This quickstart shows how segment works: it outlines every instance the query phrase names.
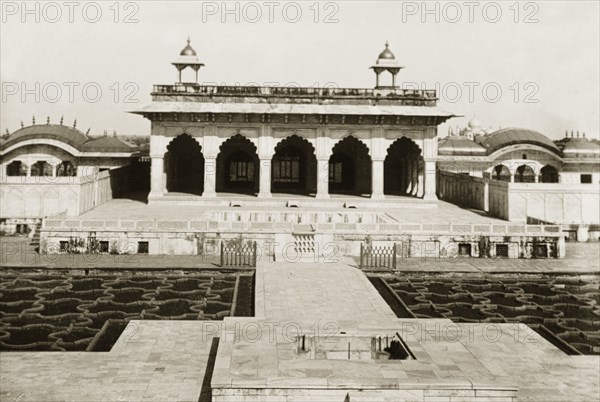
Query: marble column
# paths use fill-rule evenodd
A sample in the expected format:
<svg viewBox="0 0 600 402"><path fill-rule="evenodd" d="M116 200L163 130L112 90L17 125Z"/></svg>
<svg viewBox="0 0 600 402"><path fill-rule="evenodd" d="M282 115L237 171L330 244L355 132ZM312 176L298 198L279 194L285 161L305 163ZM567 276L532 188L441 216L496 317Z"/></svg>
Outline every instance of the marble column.
<svg viewBox="0 0 600 402"><path fill-rule="evenodd" d="M489 212L489 182L486 178L485 180L484 183L484 206L483 204L484 211Z"/></svg>
<svg viewBox="0 0 600 402"><path fill-rule="evenodd" d="M271 157L267 158L259 158L259 187L258 198L272 198L271 189Z"/></svg>
<svg viewBox="0 0 600 402"><path fill-rule="evenodd" d="M377 159L372 161L372 190L371 199L384 199L384 161Z"/></svg>
<svg viewBox="0 0 600 402"><path fill-rule="evenodd" d="M317 189L316 198L323 199L329 198L329 158L318 158L317 161Z"/></svg>
<svg viewBox="0 0 600 402"><path fill-rule="evenodd" d="M201 197L208 198L216 198L216 157L205 157L204 180L204 189Z"/></svg>
<svg viewBox="0 0 600 402"><path fill-rule="evenodd" d="M164 195L164 176L163 172L164 166L164 160L162 156L158 157L151 157L151 191L149 195L151 197L161 196Z"/></svg>
<svg viewBox="0 0 600 402"><path fill-rule="evenodd" d="M413 183L413 187L410 195L413 196L417 196L418 192L419 182L419 162L418 157L414 157L411 162L411 169L412 175L411 179Z"/></svg>
<svg viewBox="0 0 600 402"><path fill-rule="evenodd" d="M424 166L424 192L423 199L428 200L437 200L436 189L436 161L425 161Z"/></svg>

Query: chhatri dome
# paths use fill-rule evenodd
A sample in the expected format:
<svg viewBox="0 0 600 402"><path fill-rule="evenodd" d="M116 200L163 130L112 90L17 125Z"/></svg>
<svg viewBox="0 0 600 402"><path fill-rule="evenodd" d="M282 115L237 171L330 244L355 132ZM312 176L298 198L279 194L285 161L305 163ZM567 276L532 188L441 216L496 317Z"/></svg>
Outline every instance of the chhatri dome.
<svg viewBox="0 0 600 402"><path fill-rule="evenodd" d="M379 55L375 64L369 68L373 69L376 75L376 85L375 87L379 89L383 88L396 89L396 76L403 67L396 61L395 56L389 49L389 44L386 40L385 48ZM379 77L382 72L388 72L391 74L392 78L391 86L380 85L380 81Z"/></svg>
<svg viewBox="0 0 600 402"><path fill-rule="evenodd" d="M195 72L195 83L199 82L198 81L198 70L205 64L199 62L196 51L192 48L190 43L190 39L188 36L187 44L180 53L178 58L172 63L178 71L178 83L182 83L182 71L189 67Z"/></svg>
<svg viewBox="0 0 600 402"><path fill-rule="evenodd" d="M394 55L389 49L389 44L386 40L385 48L380 54L378 58L378 60L383 59L395 60L395 56Z"/></svg>
<svg viewBox="0 0 600 402"><path fill-rule="evenodd" d="M187 42L187 46L180 52L180 56L197 56L197 55L194 49L191 47L190 43L190 39L188 36Z"/></svg>

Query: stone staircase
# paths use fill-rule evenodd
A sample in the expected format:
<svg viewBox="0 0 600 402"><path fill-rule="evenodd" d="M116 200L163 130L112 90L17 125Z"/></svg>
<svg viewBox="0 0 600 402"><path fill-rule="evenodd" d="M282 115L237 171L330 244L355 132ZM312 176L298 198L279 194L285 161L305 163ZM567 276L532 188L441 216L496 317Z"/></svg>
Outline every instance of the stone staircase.
<svg viewBox="0 0 600 402"><path fill-rule="evenodd" d="M40 243L40 233L42 225L42 220L40 219L36 224L33 230L33 236L32 234L31 239L30 246L31 246L37 251L39 251Z"/></svg>

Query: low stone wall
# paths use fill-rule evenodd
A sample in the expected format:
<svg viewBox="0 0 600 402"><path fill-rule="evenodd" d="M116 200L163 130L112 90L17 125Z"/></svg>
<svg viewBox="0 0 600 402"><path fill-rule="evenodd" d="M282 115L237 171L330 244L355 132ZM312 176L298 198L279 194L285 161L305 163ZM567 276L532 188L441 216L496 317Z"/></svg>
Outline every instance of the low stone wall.
<svg viewBox="0 0 600 402"><path fill-rule="evenodd" d="M588 184L570 183L512 183L481 178L438 170L438 197L442 199L460 206L478 209L510 222L526 224L533 223L559 224L569 231L574 227L579 241L584 241L591 239L597 240L599 234L597 229L600 224L600 189L597 183Z"/></svg>
<svg viewBox="0 0 600 402"><path fill-rule="evenodd" d="M80 177L7 177L0 187L0 218L38 218L55 215L66 210L72 216L76 216L79 212L79 201Z"/></svg>
<svg viewBox="0 0 600 402"><path fill-rule="evenodd" d="M488 193L487 187L489 181L485 179L458 173L454 173L443 171L438 171L437 178L437 184L438 198L464 207L472 208L484 211L488 211Z"/></svg>
<svg viewBox="0 0 600 402"><path fill-rule="evenodd" d="M216 254L221 241L240 239L257 242L259 258L272 258L279 260L331 261L340 256L359 256L361 243L368 241L383 245L400 243L401 257L425 257L446 258L461 255L473 257L495 257L496 244L508 245L507 258L532 258L529 249L535 244L546 244L550 255L560 258L564 255L564 236L559 226L546 225L482 224L416 224L382 223L370 224L346 223L299 225L292 222L238 222L188 221L138 221L130 220L98 221L70 219L57 220L45 219L41 234L41 251L45 253L56 253L65 252L65 242L80 238L84 249L91 238L104 243L103 252L125 254L142 252L150 254L185 255L199 255Z"/></svg>
<svg viewBox="0 0 600 402"><path fill-rule="evenodd" d="M508 200L510 208L509 220L515 222L529 222L534 219L540 222L574 224L600 224L600 189L597 183L593 184L532 183L510 183L508 187Z"/></svg>
<svg viewBox="0 0 600 402"><path fill-rule="evenodd" d="M45 216L54 216L64 213L68 216L77 216L114 198L121 196L127 191L134 191L144 184L143 180L138 180L143 166L129 165L85 176L61 177L27 177L23 176L15 177L6 177L0 188L0 218L41 218Z"/></svg>

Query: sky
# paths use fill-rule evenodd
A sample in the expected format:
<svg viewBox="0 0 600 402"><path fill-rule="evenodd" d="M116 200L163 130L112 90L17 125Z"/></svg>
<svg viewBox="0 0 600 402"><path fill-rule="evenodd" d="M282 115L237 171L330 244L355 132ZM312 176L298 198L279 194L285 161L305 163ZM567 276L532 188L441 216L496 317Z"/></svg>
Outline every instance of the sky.
<svg viewBox="0 0 600 402"><path fill-rule="evenodd" d="M30 124L34 115L37 123L58 123L63 115L65 126L77 121L77 128L98 136L105 131L131 135L150 135L150 122L130 112L150 103L152 84L174 84L178 73L170 63L176 59L189 36L201 62L205 63L199 74L199 82L233 85L324 86L374 88L375 80L371 67L387 42L402 67L398 80L406 88L438 89L439 107L460 116L439 127L439 136L446 136L449 125L463 127L475 116L485 128L520 127L536 130L554 139L563 138L565 130L585 132L587 137L598 138L600 127L600 1L584 1L490 2L354 1L266 1L248 2L154 1L38 2L2 1L2 23L0 27L0 73L2 91L0 126L2 134Z"/></svg>

